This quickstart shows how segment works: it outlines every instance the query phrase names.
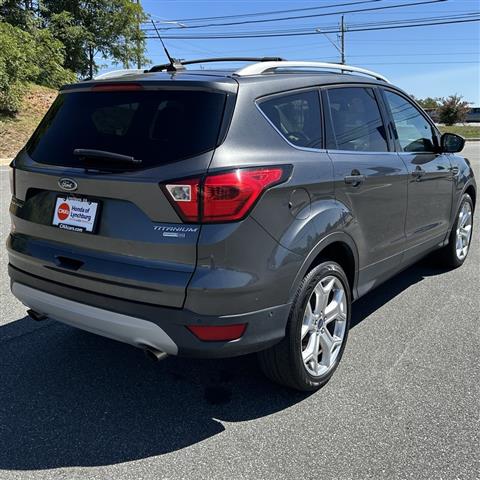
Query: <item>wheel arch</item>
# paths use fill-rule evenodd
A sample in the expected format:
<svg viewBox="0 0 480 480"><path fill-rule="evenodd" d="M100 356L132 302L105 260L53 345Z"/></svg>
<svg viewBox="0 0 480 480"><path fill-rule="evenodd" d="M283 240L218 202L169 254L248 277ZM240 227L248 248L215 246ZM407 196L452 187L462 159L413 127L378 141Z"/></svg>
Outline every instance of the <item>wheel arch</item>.
<svg viewBox="0 0 480 480"><path fill-rule="evenodd" d="M308 272L324 261L329 260L334 261L342 267L346 274L353 299L357 298L358 264L359 266L358 255L358 250L354 241L349 235L343 232L335 232L328 235L319 242L310 252L305 259L294 280L290 293L290 300L293 300L296 291L301 281Z"/></svg>
<svg viewBox="0 0 480 480"><path fill-rule="evenodd" d="M474 209L475 208L476 200L476 190L474 185L472 184L474 183L471 183L465 188L464 193L464 194L468 194L472 200L473 204Z"/></svg>

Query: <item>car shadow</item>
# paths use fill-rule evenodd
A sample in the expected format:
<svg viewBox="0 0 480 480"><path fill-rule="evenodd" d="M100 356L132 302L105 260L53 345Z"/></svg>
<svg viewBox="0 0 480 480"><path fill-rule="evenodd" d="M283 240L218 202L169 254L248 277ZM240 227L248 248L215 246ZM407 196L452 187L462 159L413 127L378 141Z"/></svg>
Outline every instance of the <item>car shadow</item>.
<svg viewBox="0 0 480 480"><path fill-rule="evenodd" d="M355 302L352 309L352 316L350 324L350 330L356 326L385 304L410 287L420 282L427 277L440 275L447 272L446 268L441 268L437 266L435 256L427 256L414 265L405 270L379 286Z"/></svg>
<svg viewBox="0 0 480 480"><path fill-rule="evenodd" d="M290 407L306 399L308 395L285 389L265 380L258 369L255 355L218 361L171 358L155 363L145 357L140 350L47 320L39 324L26 317L0 327L0 470L33 470L77 466L103 466L160 455L187 447L220 433L225 429L221 421L236 422L260 418ZM426 276L441 272L421 265L406 271L357 302L354 309L353 326L357 325L383 304Z"/></svg>
<svg viewBox="0 0 480 480"><path fill-rule="evenodd" d="M171 357L156 363L145 357L141 350L51 321L45 321L38 325L27 317L0 328L0 470L31 470L78 466L102 466L165 454L205 440L224 431L221 421L235 422L263 417L287 408L304 399L307 395L285 389L266 381L259 372L255 355L218 361L175 358ZM4 328L9 330L7 334L1 335Z"/></svg>

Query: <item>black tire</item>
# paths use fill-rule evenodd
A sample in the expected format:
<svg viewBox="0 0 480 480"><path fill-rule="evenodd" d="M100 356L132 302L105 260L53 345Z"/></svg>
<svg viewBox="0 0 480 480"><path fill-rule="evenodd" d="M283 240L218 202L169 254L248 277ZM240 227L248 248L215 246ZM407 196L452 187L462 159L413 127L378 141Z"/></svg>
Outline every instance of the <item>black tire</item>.
<svg viewBox="0 0 480 480"><path fill-rule="evenodd" d="M280 343L258 354L261 369L268 378L277 383L301 391L314 391L326 384L335 371L341 359L346 343L350 324L351 302L351 294L348 280L342 268L336 262L326 261L312 269L305 277L298 288L291 308L286 328L286 334ZM333 276L340 280L346 296L346 325L342 343L333 365L324 375L314 376L308 371L303 361L302 354L301 329L305 310L315 287L320 281L329 276Z"/></svg>
<svg viewBox="0 0 480 480"><path fill-rule="evenodd" d="M468 194L464 194L460 203L459 209L457 210L454 223L449 237L449 241L447 245L434 253L437 263L447 268L456 268L462 265L468 256L468 250L465 258L459 258L456 249L457 231L459 220L459 214L466 202L470 205L472 213L472 228L473 226L473 214L474 208L472 200ZM471 235L470 240L471 242Z"/></svg>

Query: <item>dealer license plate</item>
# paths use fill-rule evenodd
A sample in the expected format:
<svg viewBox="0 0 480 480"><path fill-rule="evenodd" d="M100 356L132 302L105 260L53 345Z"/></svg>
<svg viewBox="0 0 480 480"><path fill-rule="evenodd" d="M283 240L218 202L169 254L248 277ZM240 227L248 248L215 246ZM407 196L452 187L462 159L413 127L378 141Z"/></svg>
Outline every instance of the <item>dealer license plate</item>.
<svg viewBox="0 0 480 480"><path fill-rule="evenodd" d="M99 202L84 198L60 196L56 200L53 215L52 225L53 225L65 230L81 232L94 232L99 211Z"/></svg>

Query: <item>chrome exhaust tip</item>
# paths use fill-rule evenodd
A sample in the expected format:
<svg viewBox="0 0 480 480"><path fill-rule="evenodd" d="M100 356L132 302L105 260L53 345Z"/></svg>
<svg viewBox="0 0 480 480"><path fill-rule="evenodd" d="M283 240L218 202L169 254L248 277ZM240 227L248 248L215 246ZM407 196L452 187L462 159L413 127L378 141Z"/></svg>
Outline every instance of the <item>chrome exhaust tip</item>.
<svg viewBox="0 0 480 480"><path fill-rule="evenodd" d="M144 353L146 357L156 362L165 359L168 355L167 353L163 352L152 347L148 347L144 346L143 349Z"/></svg>

